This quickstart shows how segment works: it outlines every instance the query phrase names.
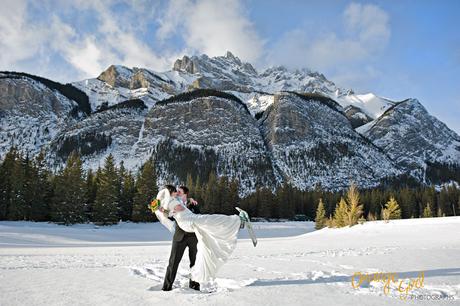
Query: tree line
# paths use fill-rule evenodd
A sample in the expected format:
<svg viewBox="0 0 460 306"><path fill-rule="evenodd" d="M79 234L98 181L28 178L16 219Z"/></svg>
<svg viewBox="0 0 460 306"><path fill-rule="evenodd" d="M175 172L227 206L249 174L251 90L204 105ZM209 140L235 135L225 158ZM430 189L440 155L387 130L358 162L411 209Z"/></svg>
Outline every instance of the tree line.
<svg viewBox="0 0 460 306"><path fill-rule="evenodd" d="M126 169L123 163L116 165L112 155L107 156L103 166L94 171L90 169L84 171L79 154L75 151L70 154L63 169L53 172L46 167L43 151L32 159L12 146L0 166L0 220L52 221L61 224L69 224L91 222L98 224L114 224L120 221L147 222L157 221L155 216L147 209L147 205L156 195L158 191L155 161L152 157L145 162L136 174ZM238 181L223 177L218 177L212 170L206 181L202 181L201 176L188 174L185 182L180 182L189 187L191 196L199 202L202 213L235 214L237 206L247 210L250 216L273 219L292 219L300 215L312 220L324 214L323 223L332 226L339 226L343 223L340 216L347 215L348 220L374 220L385 219L387 215L403 218L417 218L425 216L449 216L458 215L460 210L460 190L454 183L437 191L434 186L412 186L401 184L397 187L384 187L360 190L351 182L354 194L350 195L350 190L336 192L323 190L319 185L312 190L300 190L288 184L280 185L275 191L268 188L257 188L255 192L243 199L238 196ZM349 210L359 213L357 218L350 216Z"/></svg>
<svg viewBox="0 0 460 306"><path fill-rule="evenodd" d="M320 229L326 227L338 227L351 226L368 221L373 221L381 219L387 222L392 219L402 219L402 209L393 195L391 195L388 201L382 207L380 215L369 213L366 219L364 212L364 206L361 202L360 198L360 194L356 185L352 182L346 194L341 197L334 210L333 215L326 216L326 212L324 204L320 197L316 212L315 221L315 228ZM445 216L440 207L438 207L437 214L433 214L432 207L428 201L420 217L427 218L436 216L439 217ZM460 197L458 203L460 207ZM414 218L413 214L410 218Z"/></svg>
<svg viewBox="0 0 460 306"><path fill-rule="evenodd" d="M120 221L149 222L156 221L156 217L147 209L147 205L156 195L158 191L156 175L152 158L145 162L136 175L126 169L122 162L117 167L111 154L105 159L104 166L98 168L95 172L90 169L84 172L79 154L75 150L70 154L64 168L54 173L47 169L44 159L44 151L40 152L36 158L31 159L13 147L6 155L0 167L0 220L14 220L51 221L62 224L69 224L89 222L105 225L118 223Z"/></svg>

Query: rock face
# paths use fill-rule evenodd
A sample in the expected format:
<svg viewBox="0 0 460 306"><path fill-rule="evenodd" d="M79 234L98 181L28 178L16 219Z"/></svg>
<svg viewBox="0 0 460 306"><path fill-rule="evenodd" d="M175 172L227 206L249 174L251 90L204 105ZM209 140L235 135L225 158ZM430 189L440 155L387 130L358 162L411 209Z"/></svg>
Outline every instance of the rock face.
<svg viewBox="0 0 460 306"><path fill-rule="evenodd" d="M185 56L181 59L177 59L173 66L173 70L178 71L184 71L191 74L195 74L200 72L199 69L199 65L198 67L197 61L193 61L187 56Z"/></svg>
<svg viewBox="0 0 460 306"><path fill-rule="evenodd" d="M111 65L110 67L99 75L97 79L98 79L108 84L113 87L117 87L130 88L130 85L132 70L128 68L121 66Z"/></svg>
<svg viewBox="0 0 460 306"><path fill-rule="evenodd" d="M370 116L365 113L359 108L355 106L351 105L350 105L345 108L345 114L349 120L353 128L356 128L365 124L373 120Z"/></svg>
<svg viewBox="0 0 460 306"><path fill-rule="evenodd" d="M289 93L275 94L274 103L269 106L260 120L260 125L276 166L282 174L283 180L303 189L319 184L325 189L336 189L347 188L352 180L362 187L375 186L383 178L397 174L399 171L385 153L360 135L353 129L342 108L333 101L329 99L318 100L315 96L299 95Z"/></svg>
<svg viewBox="0 0 460 306"><path fill-rule="evenodd" d="M104 158L111 153L116 156L118 162L123 160L127 168L133 168L138 167L138 163L133 159L139 139L145 116L147 111L146 108L132 107L125 108L112 108L92 114L83 120L67 125L67 127L58 132L50 143L47 158L53 162L53 166L57 167L63 164L67 158L74 149L78 150L83 157L85 167L90 168L96 168L103 165Z"/></svg>
<svg viewBox="0 0 460 306"><path fill-rule="evenodd" d="M244 196L263 186L274 188L286 182L302 189L313 188L319 184L325 189L336 190L348 187L352 179L361 187L377 186L382 179L407 174L422 182L431 183L426 174L435 163L452 163L460 172L460 137L441 122L429 114L417 100L393 101L370 94L356 95L352 90L339 88L320 73L304 69L291 71L283 67L271 67L259 73L254 67L228 52L225 56L185 56L175 62L172 70L163 72L112 65L97 78L64 85L38 77L19 73L0 72L0 158L4 156L12 144L35 155L41 148L45 150L48 163L55 168L61 167L72 150L77 149L81 154L85 168L98 168L109 154L113 155L117 163L123 161L126 168L136 171L149 157L154 156L160 184L184 182L188 173L205 181L211 171L240 181L240 195Z"/></svg>
<svg viewBox="0 0 460 306"><path fill-rule="evenodd" d="M450 163L460 163L460 136L451 130L443 123L429 114L417 99L408 99L397 104L393 107L389 109L380 117L357 129L361 134L383 149L395 162L399 166L404 170L420 180L424 180L424 174L427 166L427 162Z"/></svg>
<svg viewBox="0 0 460 306"><path fill-rule="evenodd" d="M197 76L191 85L192 88L210 88L225 91L232 91L249 92L254 91L254 81L257 76L256 70L248 63L243 63L231 53L227 52L226 56L222 56L210 58L205 55L189 57L185 56L181 59L176 61L174 65L173 70L181 72L185 72Z"/></svg>
<svg viewBox="0 0 460 306"><path fill-rule="evenodd" d="M47 145L64 126L78 121L80 116L84 118L85 114L79 110L79 106L77 102L66 97L59 92L32 78L22 75L11 73L0 73L0 155L2 159L11 146L16 146L33 156L39 153L41 148Z"/></svg>
<svg viewBox="0 0 460 306"><path fill-rule="evenodd" d="M162 169L164 174L161 178L162 181L170 181L185 180L188 173L199 177L202 181L207 179L211 171L217 172L216 174L238 179L243 190L253 190L258 186L273 186L276 182L273 167L255 119L250 114L245 105L228 99L213 96L209 96L185 101L178 101L157 104L146 116L144 130L144 137L154 143L154 154L158 168ZM144 143L149 147L150 143Z"/></svg>

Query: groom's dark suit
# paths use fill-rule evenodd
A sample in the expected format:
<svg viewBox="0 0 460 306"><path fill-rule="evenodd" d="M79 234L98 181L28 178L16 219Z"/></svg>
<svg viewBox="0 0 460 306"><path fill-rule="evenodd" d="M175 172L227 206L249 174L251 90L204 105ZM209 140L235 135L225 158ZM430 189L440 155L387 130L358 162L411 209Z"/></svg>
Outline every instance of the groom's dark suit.
<svg viewBox="0 0 460 306"><path fill-rule="evenodd" d="M189 252L190 268L194 266L196 258L197 250L197 245L198 241L195 233L186 232L178 226L177 222L175 232L173 238L172 247L170 255L169 262L166 272L165 278L162 290L168 291L172 289L172 286L176 276L178 267L184 253L186 247L189 247ZM191 205L188 200L187 207L194 213L199 213L199 208L195 205ZM196 289L199 283L191 283L191 287L195 286Z"/></svg>

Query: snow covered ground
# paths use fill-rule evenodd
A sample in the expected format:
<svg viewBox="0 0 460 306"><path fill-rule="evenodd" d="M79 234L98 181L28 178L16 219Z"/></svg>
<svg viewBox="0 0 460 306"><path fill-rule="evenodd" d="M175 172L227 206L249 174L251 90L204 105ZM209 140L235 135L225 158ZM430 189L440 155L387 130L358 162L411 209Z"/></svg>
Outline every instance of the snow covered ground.
<svg viewBox="0 0 460 306"><path fill-rule="evenodd" d="M406 305L460 305L460 217L396 220L386 224L380 221L370 222L349 228L315 230L312 222L255 223L256 232L261 238L255 249L243 229L236 249L229 261L220 271L217 280L199 292L187 288L189 269L187 251L180 265L174 290L166 293L160 290L171 247L171 235L159 224L143 224L123 223L110 227L96 227L90 224L67 227L44 223L22 222L0 222L0 305L240 305L381 305L385 304ZM352 281L359 282L358 273L369 276L394 277L386 293L384 281L363 282L358 288L353 288ZM414 287L405 294L411 279ZM419 300L410 300L416 295Z"/></svg>

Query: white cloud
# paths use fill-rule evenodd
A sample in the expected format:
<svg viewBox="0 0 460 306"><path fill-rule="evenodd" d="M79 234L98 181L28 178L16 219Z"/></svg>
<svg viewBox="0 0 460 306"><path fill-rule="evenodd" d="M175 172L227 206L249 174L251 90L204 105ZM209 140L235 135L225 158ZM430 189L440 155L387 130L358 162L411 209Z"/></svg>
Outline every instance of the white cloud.
<svg viewBox="0 0 460 306"><path fill-rule="evenodd" d="M390 37L389 20L387 13L377 6L373 5L364 5L355 3L351 3L347 8L344 13L345 24L348 30L359 35L359 41L362 43L368 43L371 48L374 43L386 44Z"/></svg>
<svg viewBox="0 0 460 306"><path fill-rule="evenodd" d="M166 40L173 35L180 35L184 41L187 49L195 53L204 53L210 56L224 55L226 51L230 51L244 60L249 61L255 61L261 56L263 47L265 42L258 35L253 24L246 15L243 6L239 1L233 0L206 0L198 1L180 0L170 1L168 8L159 22L160 26L156 33L158 38L162 40Z"/></svg>
<svg viewBox="0 0 460 306"><path fill-rule="evenodd" d="M20 62L35 59L35 62L48 62L52 53L63 58L67 63L77 70L79 78L95 77L111 64L122 64L130 67L134 66L162 70L169 68L171 64L168 57L156 54L139 36L140 31L146 30L145 25L152 16L154 7L144 0L129 0L121 1L109 0L92 2L81 0L57 2L44 2L40 5L46 12L45 21L32 20L27 9L35 4L24 0L8 0L2 3L2 9L0 13L0 69L10 70L27 68L28 73L36 71L35 67L21 65ZM56 13L60 11L91 14L97 22L95 32L84 33L73 24L65 20ZM113 12L110 7L115 2L119 3L124 2L132 8L129 12Z"/></svg>
<svg viewBox="0 0 460 306"><path fill-rule="evenodd" d="M54 46L63 53L66 59L75 67L84 73L85 77L95 77L104 69L113 64L118 64L125 65L129 67L145 67L153 69L162 70L170 66L163 57L158 55L146 44L139 39L136 34L137 27L130 25L137 23L127 22L127 20L133 20L133 16L129 15L124 18L112 12L108 1L104 2L83 2L85 3L74 2L75 8L91 10L96 14L98 21L97 32L90 35L74 35L75 30L70 31ZM65 24L62 20L58 20L56 30L62 27L72 28L70 24Z"/></svg>
<svg viewBox="0 0 460 306"><path fill-rule="evenodd" d="M32 23L27 20L27 3L23 0L6 0L1 3L2 8L0 11L0 69L8 69L14 66L15 63L29 58L39 51L41 44L46 38L46 33Z"/></svg>
<svg viewBox="0 0 460 306"><path fill-rule="evenodd" d="M19 63L30 61L26 71L35 72L45 64L53 65L57 57L64 60L80 78L94 77L111 64L118 64L162 70L169 69L173 61L184 54L205 53L210 56L223 55L228 49L244 60L257 64L262 56L270 64L282 64L292 67L304 66L327 73L332 70L335 77L351 82L350 65L360 64L377 56L387 45L390 35L388 14L375 5L350 4L343 13L344 33L325 32L320 34L299 29L288 32L268 51L264 51L267 42L259 36L242 3L237 0L174 0L168 3L165 10L159 11L159 4L144 0L111 0L91 1L81 0L45 1L39 5L23 0L7 0L2 3L0 14L0 68L10 70L27 67ZM156 52L145 40L148 29L147 24L151 23L154 17L159 18L159 27L151 39L157 39ZM80 21L91 23L92 31L83 31L72 17L76 15ZM28 16L28 6L43 8L41 16ZM371 76L376 75L372 66L367 63L367 67L363 71ZM71 74L60 64L59 71L66 71L66 81L75 81L67 77ZM128 5L126 10L113 9L114 5ZM184 47L177 45L177 38L183 39ZM52 71L48 66L45 70L50 78Z"/></svg>
<svg viewBox="0 0 460 306"><path fill-rule="evenodd" d="M360 83L367 78L375 78L380 74L372 65L372 61L376 59L386 47L391 35L388 14L378 6L371 4L364 5L352 3L345 10L342 16L342 23L345 31L341 34L332 31L318 33L316 28L304 29L300 28L288 32L267 52L266 61L268 65L281 64L293 68L303 66L326 73L331 79L345 81L341 85L351 86Z"/></svg>

